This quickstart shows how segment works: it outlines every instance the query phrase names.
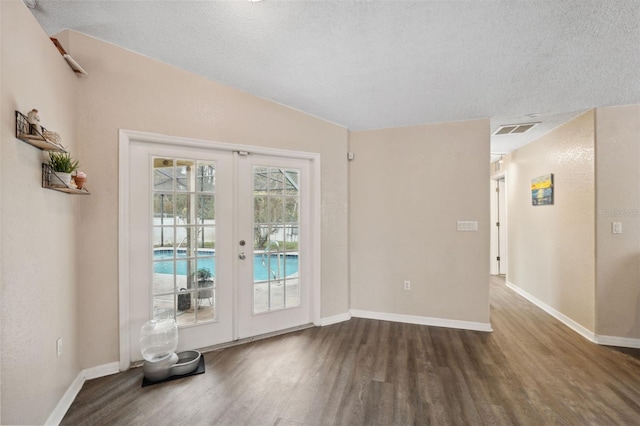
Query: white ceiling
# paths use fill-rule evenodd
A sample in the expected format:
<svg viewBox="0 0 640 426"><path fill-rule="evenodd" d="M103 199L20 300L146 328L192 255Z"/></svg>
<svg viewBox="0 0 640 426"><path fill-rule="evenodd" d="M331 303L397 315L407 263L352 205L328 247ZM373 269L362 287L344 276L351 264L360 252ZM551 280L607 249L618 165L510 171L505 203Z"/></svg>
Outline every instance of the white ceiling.
<svg viewBox="0 0 640 426"><path fill-rule="evenodd" d="M37 0L33 13L49 35L68 28L101 39L250 93L334 122L353 130L386 128L491 117L492 131L505 123L542 122L528 134L492 137L492 152L509 152L585 110L599 106L640 103L640 0L588 0L350 1L245 1ZM527 114L541 114L531 119Z"/></svg>

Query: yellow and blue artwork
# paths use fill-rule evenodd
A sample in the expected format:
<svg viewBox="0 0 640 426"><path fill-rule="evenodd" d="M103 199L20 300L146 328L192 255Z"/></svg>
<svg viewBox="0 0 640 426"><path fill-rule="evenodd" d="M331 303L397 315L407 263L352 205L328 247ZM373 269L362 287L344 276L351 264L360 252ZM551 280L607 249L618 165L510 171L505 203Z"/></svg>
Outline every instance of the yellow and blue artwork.
<svg viewBox="0 0 640 426"><path fill-rule="evenodd" d="M554 205L554 174L548 174L534 178L531 182L532 204L533 206L546 205Z"/></svg>

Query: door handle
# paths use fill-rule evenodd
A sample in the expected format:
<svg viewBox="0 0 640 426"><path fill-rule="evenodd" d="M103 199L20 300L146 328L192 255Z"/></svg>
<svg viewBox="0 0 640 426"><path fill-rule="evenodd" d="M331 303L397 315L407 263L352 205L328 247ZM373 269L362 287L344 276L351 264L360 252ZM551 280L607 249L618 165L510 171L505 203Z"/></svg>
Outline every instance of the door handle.
<svg viewBox="0 0 640 426"><path fill-rule="evenodd" d="M239 259L241 260L245 260L246 258L246 256L244 252L243 252L239 254Z"/></svg>

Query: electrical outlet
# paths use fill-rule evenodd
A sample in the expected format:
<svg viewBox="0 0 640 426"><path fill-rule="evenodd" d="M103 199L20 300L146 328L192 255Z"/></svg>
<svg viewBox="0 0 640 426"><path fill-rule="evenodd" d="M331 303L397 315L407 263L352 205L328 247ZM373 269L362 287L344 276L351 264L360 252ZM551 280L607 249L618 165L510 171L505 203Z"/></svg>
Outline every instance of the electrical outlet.
<svg viewBox="0 0 640 426"><path fill-rule="evenodd" d="M612 233L615 234L622 234L622 223L620 222L612 222Z"/></svg>
<svg viewBox="0 0 640 426"><path fill-rule="evenodd" d="M404 290L407 291L411 290L411 282L409 280L405 280L404 283Z"/></svg>
<svg viewBox="0 0 640 426"><path fill-rule="evenodd" d="M59 337L57 340L56 344L57 350L57 355L59 358L62 354L63 347L62 344L62 337Z"/></svg>

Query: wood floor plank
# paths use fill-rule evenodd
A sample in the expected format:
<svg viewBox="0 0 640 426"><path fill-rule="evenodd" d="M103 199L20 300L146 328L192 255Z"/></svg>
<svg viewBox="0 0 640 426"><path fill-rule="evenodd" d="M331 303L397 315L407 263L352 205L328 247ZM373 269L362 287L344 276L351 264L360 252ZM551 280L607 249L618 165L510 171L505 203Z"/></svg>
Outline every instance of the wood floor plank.
<svg viewBox="0 0 640 426"><path fill-rule="evenodd" d="M142 371L136 368L116 375L87 381L63 420L63 425L183 425L404 425L413 424L454 425L537 425L546 424L581 425L623 425L640 424L640 350L605 347L589 342L507 288L501 279L491 278L491 319L494 333L486 333L362 319L356 319L320 328L312 328L204 354L207 373L141 389Z"/></svg>

